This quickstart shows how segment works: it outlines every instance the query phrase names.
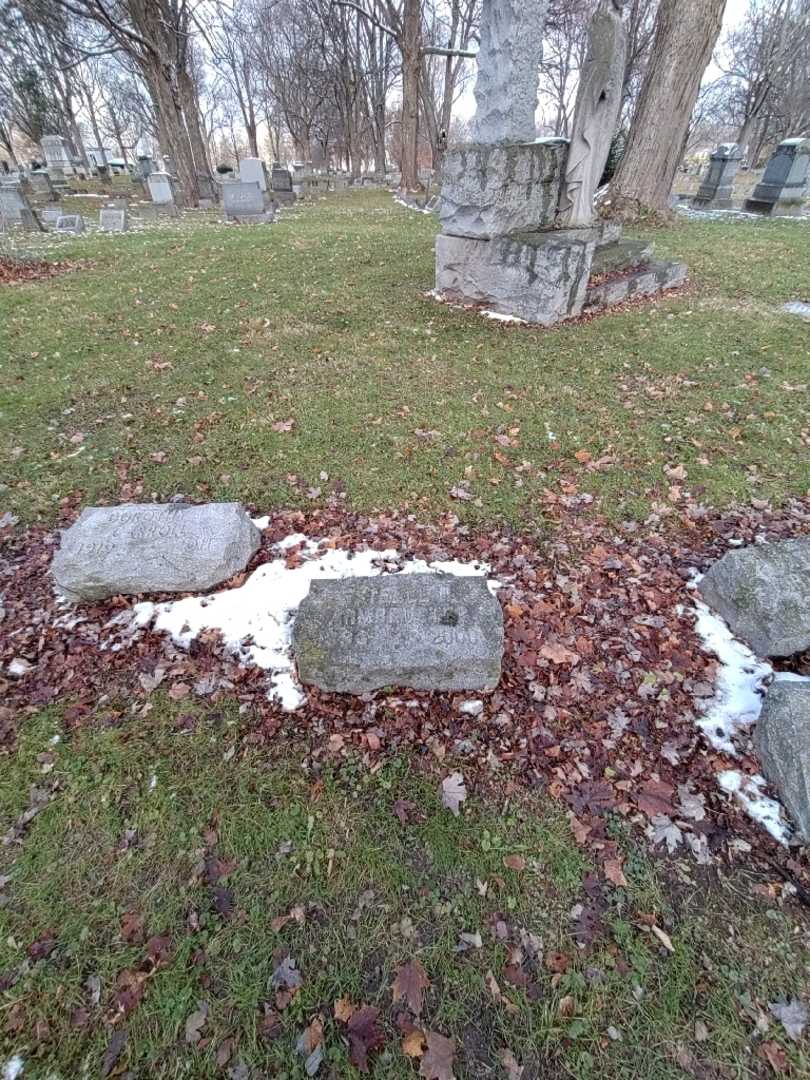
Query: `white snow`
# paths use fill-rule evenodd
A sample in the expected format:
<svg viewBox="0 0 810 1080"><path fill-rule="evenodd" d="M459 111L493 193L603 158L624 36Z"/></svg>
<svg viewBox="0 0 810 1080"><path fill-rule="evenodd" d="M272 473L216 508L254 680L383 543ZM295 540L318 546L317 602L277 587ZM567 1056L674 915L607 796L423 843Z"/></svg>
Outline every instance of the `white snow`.
<svg viewBox="0 0 810 1080"><path fill-rule="evenodd" d="M16 1080L22 1074L24 1066L24 1060L18 1055L14 1055L4 1066L2 1076L4 1080Z"/></svg>
<svg viewBox="0 0 810 1080"><path fill-rule="evenodd" d="M434 210L427 207L420 207L410 203L396 195L394 197L394 202L402 206L408 210L419 213L430 215L434 213Z"/></svg>
<svg viewBox="0 0 810 1080"><path fill-rule="evenodd" d="M482 310L481 315L491 320L505 323L509 323L521 325L528 325L526 320L518 317L502 313L492 310Z"/></svg>
<svg viewBox="0 0 810 1080"><path fill-rule="evenodd" d="M733 740L738 733L751 727L758 719L766 686L773 677L773 668L768 664L759 660L747 646L735 638L724 621L701 602L696 602L696 632L701 639L705 650L716 655L720 663L716 681L715 696L708 705L705 715L697 723L714 749L736 757L736 751Z"/></svg>
<svg viewBox="0 0 810 1080"><path fill-rule="evenodd" d="M752 819L763 826L777 842L788 845L792 830L783 817L781 803L765 795L766 780L760 774L749 776L734 770L726 770L719 773L717 777L720 787L729 794L733 795Z"/></svg>
<svg viewBox="0 0 810 1080"><path fill-rule="evenodd" d="M270 522L270 518L269 514L264 516L252 519L252 524L261 531L267 528Z"/></svg>
<svg viewBox="0 0 810 1080"><path fill-rule="evenodd" d="M459 576L487 576L490 568L486 563L465 563L454 560L429 563L418 559L402 562L403 556L393 549L352 552L338 549L318 551L320 542L294 533L274 546L283 552L302 542L303 563L290 569L283 557L258 567L242 586L201 597L190 597L158 604L147 602L135 604L131 611L113 620L113 624L126 626L133 633L151 624L155 630L169 634L178 645L187 648L192 640L206 629L219 629L227 649L244 664L256 666L269 673L269 696L279 701L284 709L292 711L301 706L306 698L295 676L290 648L293 621L299 606L309 592L312 580L380 575L394 562L402 574L431 573ZM500 583L491 579L488 583L494 594Z"/></svg>

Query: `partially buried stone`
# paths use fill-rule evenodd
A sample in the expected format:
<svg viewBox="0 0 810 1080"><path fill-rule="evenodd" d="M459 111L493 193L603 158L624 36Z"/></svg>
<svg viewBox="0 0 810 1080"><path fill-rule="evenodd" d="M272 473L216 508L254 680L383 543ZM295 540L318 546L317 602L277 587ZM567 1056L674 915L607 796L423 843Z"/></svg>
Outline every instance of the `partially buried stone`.
<svg viewBox="0 0 810 1080"><path fill-rule="evenodd" d="M746 641L758 655L765 657L786 657L810 648L810 537L770 544L755 545L728 552L708 570L698 587L706 603L721 615L735 635Z"/></svg>
<svg viewBox="0 0 810 1080"><path fill-rule="evenodd" d="M92 507L84 510L78 520L63 535L60 547L53 560L52 573L59 588L71 599L98 600L118 594L201 591L219 584L245 568L260 544L260 533L240 503L216 503L197 505L175 503L171 504L136 504L107 508Z"/></svg>
<svg viewBox="0 0 810 1080"><path fill-rule="evenodd" d="M421 574L315 581L300 608L293 629L293 649L301 681L328 691L361 694L389 685L421 690L466 690L494 688L500 679L504 637L502 609L483 578Z"/></svg>
<svg viewBox="0 0 810 1080"><path fill-rule="evenodd" d="M810 682L777 678L768 691L755 732L754 740L765 775L773 785L805 841L810 841Z"/></svg>

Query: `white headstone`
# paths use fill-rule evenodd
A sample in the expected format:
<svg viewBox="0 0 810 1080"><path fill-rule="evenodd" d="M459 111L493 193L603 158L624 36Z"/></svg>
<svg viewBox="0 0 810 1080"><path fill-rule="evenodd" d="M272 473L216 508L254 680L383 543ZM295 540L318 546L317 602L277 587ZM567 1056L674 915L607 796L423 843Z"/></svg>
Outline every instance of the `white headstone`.
<svg viewBox="0 0 810 1080"><path fill-rule="evenodd" d="M99 224L102 231L113 232L124 232L128 230L128 218L126 208L106 207L100 210L99 215Z"/></svg>
<svg viewBox="0 0 810 1080"><path fill-rule="evenodd" d="M147 181L151 197L153 202L160 205L175 205L175 199L174 188L170 174L163 172L153 172L148 176Z"/></svg>
<svg viewBox="0 0 810 1080"><path fill-rule="evenodd" d="M240 161L239 168L239 178L244 183L249 183L258 182L261 192L266 192L268 188L266 169L263 161L258 158L245 158Z"/></svg>

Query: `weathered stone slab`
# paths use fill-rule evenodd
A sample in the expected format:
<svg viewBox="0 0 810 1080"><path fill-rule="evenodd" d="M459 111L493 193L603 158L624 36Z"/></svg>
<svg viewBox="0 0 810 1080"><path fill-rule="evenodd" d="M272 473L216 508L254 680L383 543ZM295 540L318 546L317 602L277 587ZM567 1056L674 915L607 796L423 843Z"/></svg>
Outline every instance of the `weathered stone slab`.
<svg viewBox="0 0 810 1080"><path fill-rule="evenodd" d="M534 139L536 131L535 117L538 101L539 63L541 58L548 0L484 0L481 13L477 76L475 86L476 112L472 122L475 141L483 143L528 142Z"/></svg>
<svg viewBox="0 0 810 1080"><path fill-rule="evenodd" d="M769 544L756 545L730 551L710 568L700 583L700 591L706 603L721 615L735 635L748 642L754 652L763 657L786 657L810 647L810 537Z"/></svg>
<svg viewBox="0 0 810 1080"><path fill-rule="evenodd" d="M688 279L688 267L682 263L650 260L645 264L633 269L628 273L621 273L622 267L616 266L617 275L597 284L589 284L582 310L583 314L593 314L629 300L650 297L667 290L684 284Z"/></svg>
<svg viewBox="0 0 810 1080"><path fill-rule="evenodd" d="M99 226L102 231L113 232L123 232L128 231L128 216L126 208L106 207L99 210Z"/></svg>
<svg viewBox="0 0 810 1080"><path fill-rule="evenodd" d="M389 685L425 690L466 690L494 688L500 679L504 637L502 609L482 578L421 574L315 581L300 608L293 628L293 649L301 682L329 691L360 694Z"/></svg>
<svg viewBox="0 0 810 1080"><path fill-rule="evenodd" d="M493 146L481 144L463 144L448 148L443 161L440 215L443 232L456 236L488 238L526 229L536 229L553 224L556 214L567 147L566 140L556 139L536 143Z"/></svg>
<svg viewBox="0 0 810 1080"><path fill-rule="evenodd" d="M174 183L171 174L164 172L151 172L147 178L147 183L152 200L154 204L174 207L177 201Z"/></svg>
<svg viewBox="0 0 810 1080"><path fill-rule="evenodd" d="M597 239L597 230L556 230L542 233L523 233L491 240L479 240L439 234L436 240L436 289L444 298L463 302L484 303L492 310L546 326L581 314Z"/></svg>
<svg viewBox="0 0 810 1080"><path fill-rule="evenodd" d="M629 239L616 242L599 245L594 255L591 270L591 276L609 273L619 270L630 270L647 263L652 259L653 251L653 245L646 241Z"/></svg>
<svg viewBox="0 0 810 1080"><path fill-rule="evenodd" d="M768 690L754 734L754 741L765 775L775 788L804 841L810 842L810 682L777 679Z"/></svg>
<svg viewBox="0 0 810 1080"><path fill-rule="evenodd" d="M265 196L258 182L246 182L238 181L222 183L222 194L223 212L226 220L235 220L247 223L255 223L273 219L273 209L266 210Z"/></svg>
<svg viewBox="0 0 810 1080"><path fill-rule="evenodd" d="M119 594L202 591L226 580L244 568L259 546L260 533L239 503L215 503L199 505L178 504L136 504L107 508L92 507L85 509L77 521L63 534L60 547L53 560L52 573L60 589L73 599L97 600Z"/></svg>
<svg viewBox="0 0 810 1080"><path fill-rule="evenodd" d="M17 183L0 183L0 222L20 222L23 210L31 208L21 186Z"/></svg>
<svg viewBox="0 0 810 1080"><path fill-rule="evenodd" d="M259 187L262 192L266 192L269 187L266 167L264 161L258 158L242 158L239 164L239 178L242 183L258 183Z"/></svg>
<svg viewBox="0 0 810 1080"><path fill-rule="evenodd" d="M810 181L810 139L795 138L785 140L777 147L767 165L762 180L755 188L751 198L745 201L744 207L746 211L782 216L798 215L802 213L808 196L808 185Z"/></svg>
<svg viewBox="0 0 810 1080"><path fill-rule="evenodd" d="M82 215L78 214L63 214L57 219L56 226L57 233L79 234L85 232L85 224Z"/></svg>

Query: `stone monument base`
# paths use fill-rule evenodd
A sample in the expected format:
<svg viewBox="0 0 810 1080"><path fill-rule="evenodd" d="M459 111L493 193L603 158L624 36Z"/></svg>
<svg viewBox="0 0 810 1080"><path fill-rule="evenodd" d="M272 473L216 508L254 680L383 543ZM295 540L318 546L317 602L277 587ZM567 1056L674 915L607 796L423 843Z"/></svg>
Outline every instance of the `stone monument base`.
<svg viewBox="0 0 810 1080"><path fill-rule="evenodd" d="M436 240L436 292L449 301L484 305L490 310L547 327L585 313L593 313L636 297L649 296L685 283L687 276L686 265L652 260L652 247L644 242L621 239L621 229L606 222L590 228L512 233L489 240L442 234Z"/></svg>

